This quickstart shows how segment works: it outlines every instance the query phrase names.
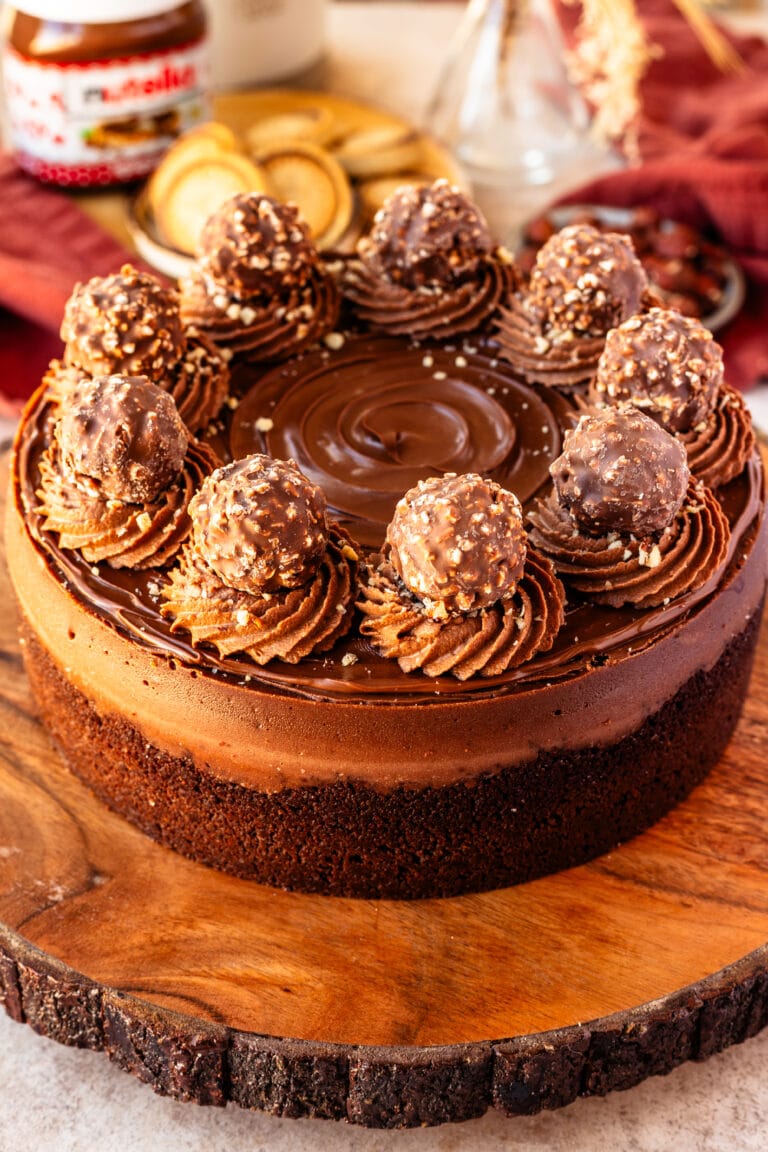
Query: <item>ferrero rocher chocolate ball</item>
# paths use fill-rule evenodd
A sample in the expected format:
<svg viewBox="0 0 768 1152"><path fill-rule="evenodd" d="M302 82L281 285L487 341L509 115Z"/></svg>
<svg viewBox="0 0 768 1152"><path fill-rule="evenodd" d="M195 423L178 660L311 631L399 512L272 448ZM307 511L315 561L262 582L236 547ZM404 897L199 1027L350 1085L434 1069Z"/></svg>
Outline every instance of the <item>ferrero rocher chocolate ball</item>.
<svg viewBox="0 0 768 1152"><path fill-rule="evenodd" d="M647 284L647 277L628 237L613 233L603 233L591 225L573 224L556 233L540 248L530 277L528 304L544 328L600 336L638 312Z"/></svg>
<svg viewBox="0 0 768 1152"><path fill-rule="evenodd" d="M642 537L660 532L674 520L685 498L690 475L684 446L650 417L629 404L582 416L577 426L565 434L562 454L551 464L550 471L559 500L583 528L597 534L607 532L632 533Z"/></svg>
<svg viewBox="0 0 768 1152"><path fill-rule="evenodd" d="M190 438L170 395L145 377L117 375L96 378L82 384L69 405L64 406L57 432L63 465L73 476L87 478L96 484L102 496L131 503L150 503L180 474Z"/></svg>
<svg viewBox="0 0 768 1152"><path fill-rule="evenodd" d="M614 403L626 400L646 412L672 432L688 431L713 412L724 376L722 350L711 334L699 321L671 310L652 308L645 314L633 317L608 334L589 395L593 402Z"/></svg>
<svg viewBox="0 0 768 1152"><path fill-rule="evenodd" d="M327 540L326 503L323 492L307 479L292 460L282 461L260 454L254 454L218 469L207 478L189 505L194 542L202 558L227 586L254 594L299 586L311 577L325 549Z"/></svg>
<svg viewBox="0 0 768 1152"><path fill-rule="evenodd" d="M516 496L492 481L475 474L448 474L422 481L404 495L397 505L386 535L391 564L407 588L424 602L427 613L436 618L486 607L512 595L523 572L526 550L526 542L521 505Z"/></svg>
<svg viewBox="0 0 768 1152"><path fill-rule="evenodd" d="M186 345L176 292L166 288L152 275L140 272L126 263L117 274L94 278L76 287L65 307L61 336L66 345L65 359L68 364L78 366L94 377L118 372L127 376L144 376L158 383L183 355Z"/></svg>
<svg viewBox="0 0 768 1152"><path fill-rule="evenodd" d="M376 215L371 233L362 243L361 254L378 268L392 281L413 289L425 286L450 284L460 273L473 271L478 259L492 252L493 242L487 223L479 210L465 194L443 178L429 185L403 185L390 196Z"/></svg>
<svg viewBox="0 0 768 1152"><path fill-rule="evenodd" d="M204 226L198 243L197 258L201 270L227 291L240 298L265 293L270 294L293 283L300 283L305 280L308 269L316 263L317 255L311 240L308 227L299 217L298 210L294 205L281 203L263 193L237 194L229 199L209 218Z"/></svg>

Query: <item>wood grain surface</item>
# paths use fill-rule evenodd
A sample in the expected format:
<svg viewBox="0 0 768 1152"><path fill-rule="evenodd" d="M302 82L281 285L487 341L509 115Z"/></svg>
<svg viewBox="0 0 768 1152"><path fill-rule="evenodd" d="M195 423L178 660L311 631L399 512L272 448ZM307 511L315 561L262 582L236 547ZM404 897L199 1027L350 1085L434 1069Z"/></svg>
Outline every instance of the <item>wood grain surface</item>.
<svg viewBox="0 0 768 1152"><path fill-rule="evenodd" d="M467 1118L494 1104L514 1114L563 1105L579 1095L624 1087L750 1036L768 1021L768 629L764 624L750 698L727 756L691 798L645 834L591 864L516 888L461 898L416 902L346 900L286 893L219 874L158 846L103 806L64 768L37 720L23 670L7 573L1 563L0 589L0 1000L11 1015L61 1042L99 1049L164 1093L205 1103L235 1102L283 1114L329 1116L375 1126L404 1126Z"/></svg>

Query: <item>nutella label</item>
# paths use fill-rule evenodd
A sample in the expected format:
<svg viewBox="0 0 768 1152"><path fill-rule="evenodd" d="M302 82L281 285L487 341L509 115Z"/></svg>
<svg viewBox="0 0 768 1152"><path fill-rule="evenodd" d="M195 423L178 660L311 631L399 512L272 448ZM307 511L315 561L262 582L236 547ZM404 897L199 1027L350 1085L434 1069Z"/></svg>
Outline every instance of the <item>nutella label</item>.
<svg viewBox="0 0 768 1152"><path fill-rule="evenodd" d="M208 62L207 41L201 39L187 46L115 60L90 63L37 63L7 47L3 61L9 133L21 166L42 179L75 186L115 183L141 178L151 170L176 136L207 117Z"/></svg>

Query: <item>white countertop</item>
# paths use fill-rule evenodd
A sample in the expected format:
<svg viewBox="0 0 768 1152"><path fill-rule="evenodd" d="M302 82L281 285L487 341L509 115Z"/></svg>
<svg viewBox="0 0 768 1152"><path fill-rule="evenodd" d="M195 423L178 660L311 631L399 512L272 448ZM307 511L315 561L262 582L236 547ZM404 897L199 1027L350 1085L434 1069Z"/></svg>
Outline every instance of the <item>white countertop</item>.
<svg viewBox="0 0 768 1152"><path fill-rule="evenodd" d="M503 1148L534 1152L765 1152L768 1142L768 1032L701 1064L686 1064L666 1078L654 1078L629 1091L600 1099L579 1100L563 1111L512 1120L491 1112L480 1120L424 1131L376 1132L320 1121L283 1120L230 1107L224 1110L185 1105L155 1096L150 1089L111 1065L103 1054L65 1049L0 1015L0 1152L252 1152L268 1148L273 1152L310 1152L331 1147L339 1152L459 1152L497 1152ZM353 1L331 5L329 87L419 120L448 42L462 10L456 3L366 2ZM768 429L768 386L749 395L760 426Z"/></svg>

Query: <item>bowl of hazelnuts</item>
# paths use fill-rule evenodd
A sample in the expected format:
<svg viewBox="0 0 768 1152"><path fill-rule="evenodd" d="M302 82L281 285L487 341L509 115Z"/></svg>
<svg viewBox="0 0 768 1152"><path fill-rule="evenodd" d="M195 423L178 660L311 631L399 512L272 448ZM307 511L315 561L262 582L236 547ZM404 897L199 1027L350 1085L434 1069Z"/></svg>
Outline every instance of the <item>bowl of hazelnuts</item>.
<svg viewBox="0 0 768 1152"><path fill-rule="evenodd" d="M526 275L533 266L539 248L555 232L568 224L589 224L602 230L625 233L631 237L638 257L644 266L653 290L665 304L688 316L698 319L712 332L723 328L741 310L745 295L745 280L743 271L726 249L703 233L686 224L664 218L652 207L642 206L629 209L591 205L580 205L556 208L532 219L524 226L516 258L520 270Z"/></svg>

